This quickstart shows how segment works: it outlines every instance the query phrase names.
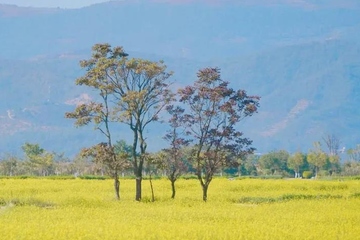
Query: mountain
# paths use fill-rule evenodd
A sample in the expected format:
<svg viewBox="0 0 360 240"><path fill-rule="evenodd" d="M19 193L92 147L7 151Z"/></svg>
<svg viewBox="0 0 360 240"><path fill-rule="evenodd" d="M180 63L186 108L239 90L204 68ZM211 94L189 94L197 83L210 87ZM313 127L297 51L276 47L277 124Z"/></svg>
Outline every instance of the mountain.
<svg viewBox="0 0 360 240"><path fill-rule="evenodd" d="M37 142L46 149L73 156L80 148L102 141L101 135L92 131L92 127L76 129L72 120L64 119L64 112L73 110L77 102L95 98L94 93L83 87L75 86L74 81L85 72L78 65L79 60L89 58L92 44L100 42L108 42L114 45L122 45L131 57L140 57L153 60L163 59L170 69L174 71L174 86L185 86L194 80L198 69L209 66L219 66L222 70L223 78L229 81L234 88L243 88L250 94L262 96L259 113L240 124L246 135L251 138L259 152L266 152L274 149L299 150L308 151L313 141L318 141L326 134L336 134L342 141L343 146L351 147L360 142L357 130L360 126L358 105L360 98L360 34L360 8L355 1L345 0L341 6L335 1L325 4L312 1L283 1L279 4L267 4L259 0L253 1L214 3L210 4L199 1L190 1L186 3L143 1L117 1L95 5L79 9L49 9L23 8L10 5L0 5L0 40L0 112L0 153L19 153L24 142ZM149 131L150 150L157 150L163 146L162 136L163 126L155 125ZM116 138L129 140L130 134L124 127L118 127Z"/></svg>
<svg viewBox="0 0 360 240"><path fill-rule="evenodd" d="M342 41L328 40L328 41L289 46L266 52L250 57L245 60L224 64L224 72L230 73L229 79L239 79L235 86L247 89L251 93L256 93L262 97L259 114L248 120L246 129L251 129L253 139L266 150L282 148L293 151L300 150L307 151L311 146L312 142L318 141L327 134L334 134L340 138L344 146L352 146L360 141L359 134L354 130L360 127L360 111L358 107L360 100L360 45Z"/></svg>

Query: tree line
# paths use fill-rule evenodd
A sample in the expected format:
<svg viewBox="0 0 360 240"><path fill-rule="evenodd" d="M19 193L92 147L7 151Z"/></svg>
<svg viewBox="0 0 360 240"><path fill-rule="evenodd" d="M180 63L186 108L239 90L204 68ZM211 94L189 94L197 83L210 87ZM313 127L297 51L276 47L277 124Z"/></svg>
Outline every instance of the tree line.
<svg viewBox="0 0 360 240"><path fill-rule="evenodd" d="M320 142L314 142L314 148L306 152L297 151L292 154L285 150L274 150L265 154L250 154L243 158L237 160L233 165L225 166L219 168L216 174L232 177L233 176L274 176L302 178L304 171L310 171L312 176L316 178L316 173L320 176L349 176L360 175L360 145L350 149L345 152L337 152L336 155L330 155L327 150L320 148L325 145ZM72 175L76 176L93 175L105 176L109 174L106 164L98 161L93 157L84 156L83 151L72 159L66 157L64 153L49 152L42 148L39 144L25 143L22 148L24 154L23 158L14 155L6 154L0 158L0 175L5 176L16 176L27 175L31 176ZM168 176L170 180L174 180L183 175L190 175L195 173L194 165L191 161L191 146L189 145L179 150L174 140L173 145L173 149L163 149L148 155L148 161L144 168L143 175L148 175L152 173L157 176ZM115 142L114 147L116 154L129 156L131 152L131 145L127 144L125 140L121 140ZM131 161L129 157L127 163L121 171L121 176L125 177L132 176ZM340 160L340 153L345 154L343 164ZM170 151L175 152L168 154ZM318 153L318 158L315 157Z"/></svg>
<svg viewBox="0 0 360 240"><path fill-rule="evenodd" d="M213 175L230 177L230 178L242 176L275 178L282 177L309 178L313 177L334 176L353 176L360 175L360 145L346 151L346 161L341 164L338 150L335 156L330 154L328 150L324 149L326 145L316 141L313 148L305 153L299 151L291 154L285 150L275 150L262 155L250 154L233 162L229 165L224 165L216 170ZM4 156L0 160L0 175L5 176L49 176L56 175L61 176L88 177L97 176L101 177L106 176L111 176L111 166L102 161L106 159L104 154L101 158L82 153L88 148L80 152L74 159L70 159L61 154L46 151L37 144L25 143L22 147L24 154L24 158L20 158L9 154ZM196 162L193 161L193 146L187 143L185 147L179 149L173 140L172 147L164 149L148 154L143 170L142 175L151 180L152 176L161 177L166 177L170 181L172 189L171 198L175 198L176 191L175 183L180 177L191 178L196 177ZM114 150L117 155L122 156L126 155L129 159L125 160L119 173L122 177L128 178L134 176L131 162L131 145L127 144L124 140L114 142ZM165 139L169 137L166 133ZM154 191L152 195L154 201Z"/></svg>

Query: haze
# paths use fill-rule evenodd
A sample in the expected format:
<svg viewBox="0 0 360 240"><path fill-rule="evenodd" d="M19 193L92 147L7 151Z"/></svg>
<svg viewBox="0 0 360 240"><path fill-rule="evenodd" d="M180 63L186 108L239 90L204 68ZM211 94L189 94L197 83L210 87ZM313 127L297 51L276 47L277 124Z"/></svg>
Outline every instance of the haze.
<svg viewBox="0 0 360 240"><path fill-rule="evenodd" d="M44 0L2 0L1 2L0 0L0 4L9 4L26 7L36 7L57 8L57 7L64 8L79 8L97 3L108 2L107 0L75 0L77 1L71 0L66 0L58 1L50 0L52 1Z"/></svg>

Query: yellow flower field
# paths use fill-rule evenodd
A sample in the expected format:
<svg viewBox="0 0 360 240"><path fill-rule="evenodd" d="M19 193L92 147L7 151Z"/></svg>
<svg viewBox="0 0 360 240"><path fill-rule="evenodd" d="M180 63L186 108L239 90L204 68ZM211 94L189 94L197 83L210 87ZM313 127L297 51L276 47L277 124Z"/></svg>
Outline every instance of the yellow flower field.
<svg viewBox="0 0 360 240"><path fill-rule="evenodd" d="M352 239L360 239L360 181L280 180L257 180L251 179L241 180L215 179L210 185L207 204L203 202L201 189L197 180L178 180L177 185L177 198L172 201L170 182L164 179L153 181L156 201L150 203L150 186L147 180L143 180L143 202L134 202L135 180L121 180L121 201L115 201L111 180L98 181L94 180L0 179L0 239L82 239L86 240L99 239L256 239Z"/></svg>

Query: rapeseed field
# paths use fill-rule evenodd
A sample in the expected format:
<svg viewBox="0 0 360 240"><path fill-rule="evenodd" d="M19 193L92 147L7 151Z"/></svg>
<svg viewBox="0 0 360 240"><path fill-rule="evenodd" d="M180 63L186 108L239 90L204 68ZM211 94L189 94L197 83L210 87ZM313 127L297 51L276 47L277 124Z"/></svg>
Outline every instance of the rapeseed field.
<svg viewBox="0 0 360 240"><path fill-rule="evenodd" d="M176 183L177 194L175 199L171 199L171 183L165 179L153 181L156 201L150 202L150 186L147 180L143 180L143 202L134 201L135 181L129 179L121 180L121 201L115 201L111 180L98 181L94 180L0 179L0 239L18 240L37 239L78 240L136 239L278 239L328 239L354 240L360 238L360 182L355 180L341 181L297 180L261 180L255 179L231 180L218 178L213 180L209 188L208 202L204 203L199 183L195 180L180 180Z"/></svg>

